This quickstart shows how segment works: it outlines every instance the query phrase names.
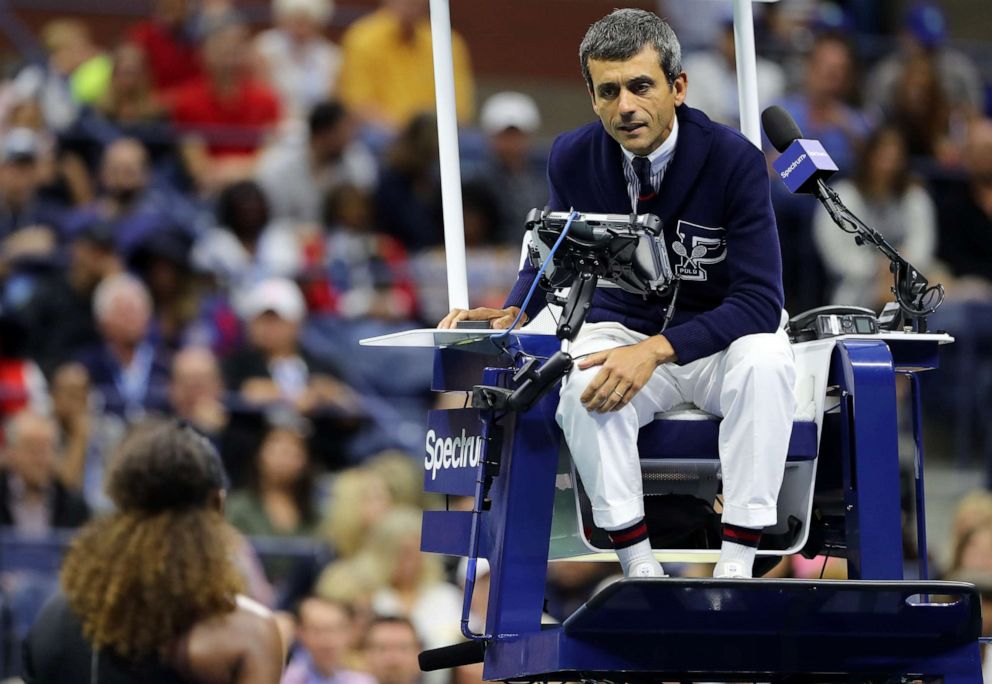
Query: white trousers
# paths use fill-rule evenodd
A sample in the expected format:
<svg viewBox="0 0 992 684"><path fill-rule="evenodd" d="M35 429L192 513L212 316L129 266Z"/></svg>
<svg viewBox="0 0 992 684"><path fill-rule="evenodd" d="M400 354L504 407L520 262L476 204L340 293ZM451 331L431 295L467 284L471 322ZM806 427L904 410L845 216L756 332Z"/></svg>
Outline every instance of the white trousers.
<svg viewBox="0 0 992 684"><path fill-rule="evenodd" d="M793 353L784 330L775 333L750 335L737 339L726 350L681 366L672 363L660 365L643 388L622 409L602 414L588 411L580 401L582 393L601 368L597 365L583 371L574 366L563 382L557 416L577 470L590 497L595 525L608 530L624 528L644 516L642 477L637 449L638 429L654 420L655 414L689 401L703 410L722 417L719 433L719 452L723 481L723 522L756 529L776 524L776 503L782 480L795 409L795 370ZM647 337L616 323L585 324L570 350L573 357L639 342Z"/></svg>

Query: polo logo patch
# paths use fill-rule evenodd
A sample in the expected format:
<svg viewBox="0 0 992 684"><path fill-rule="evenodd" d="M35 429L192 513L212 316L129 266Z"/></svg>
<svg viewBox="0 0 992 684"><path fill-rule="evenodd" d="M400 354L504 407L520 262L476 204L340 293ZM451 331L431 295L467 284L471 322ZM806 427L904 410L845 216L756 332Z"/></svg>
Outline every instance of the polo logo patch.
<svg viewBox="0 0 992 684"><path fill-rule="evenodd" d="M726 260L726 230L721 227L709 227L696 224L687 221L679 220L676 229L676 240L672 242L671 249L680 260L674 266L674 273L683 280L692 281L708 281L708 274L705 267Z"/></svg>

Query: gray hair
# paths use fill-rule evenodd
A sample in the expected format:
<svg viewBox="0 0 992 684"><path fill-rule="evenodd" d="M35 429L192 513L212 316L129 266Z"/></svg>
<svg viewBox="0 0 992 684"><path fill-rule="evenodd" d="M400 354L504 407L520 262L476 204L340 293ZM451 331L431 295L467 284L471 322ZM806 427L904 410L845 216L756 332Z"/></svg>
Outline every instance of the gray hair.
<svg viewBox="0 0 992 684"><path fill-rule="evenodd" d="M681 60L681 47L677 37L669 24L651 12L639 9L618 9L591 25L580 44L579 55L583 76L591 92L593 85L588 64L589 59L613 61L625 61L637 54L647 45L654 47L660 58L660 66L670 86L682 71Z"/></svg>
<svg viewBox="0 0 992 684"><path fill-rule="evenodd" d="M95 318L99 321L104 320L109 312L114 300L121 295L133 296L141 300L142 305L151 311L153 305L150 293L142 281L133 275L126 273L120 273L104 278L96 288L93 295L93 309Z"/></svg>

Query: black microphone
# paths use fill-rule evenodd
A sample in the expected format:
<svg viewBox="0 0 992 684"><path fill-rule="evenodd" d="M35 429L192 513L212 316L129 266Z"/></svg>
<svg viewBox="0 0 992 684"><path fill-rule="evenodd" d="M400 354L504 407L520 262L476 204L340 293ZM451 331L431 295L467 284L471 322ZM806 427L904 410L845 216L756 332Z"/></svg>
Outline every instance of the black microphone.
<svg viewBox="0 0 992 684"><path fill-rule="evenodd" d="M803 137L802 132L790 114L782 107L776 105L766 108L761 115L762 128L769 140L778 152L783 153L795 141Z"/></svg>
<svg viewBox="0 0 992 684"><path fill-rule="evenodd" d="M827 190L823 182L839 169L821 144L815 140L803 139L801 130L787 111L779 106L772 106L762 112L762 124L767 136L772 143L782 154L771 164L791 193L805 194L810 193L815 195L823 201Z"/></svg>
<svg viewBox="0 0 992 684"><path fill-rule="evenodd" d="M418 656L419 666L423 672L429 672L483 662L485 657L485 642L479 641L468 641L457 644L423 651Z"/></svg>

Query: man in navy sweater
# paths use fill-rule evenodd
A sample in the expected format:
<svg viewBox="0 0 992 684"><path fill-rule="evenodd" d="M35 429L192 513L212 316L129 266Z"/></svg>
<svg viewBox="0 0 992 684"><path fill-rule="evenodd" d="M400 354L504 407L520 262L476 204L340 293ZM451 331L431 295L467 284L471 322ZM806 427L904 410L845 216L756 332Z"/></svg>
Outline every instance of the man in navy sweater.
<svg viewBox="0 0 992 684"><path fill-rule="evenodd" d="M681 46L668 24L646 10L616 10L590 27L579 49L582 68L598 121L562 135L552 145L549 162L550 209L589 212L657 214L661 219L673 269L682 282L671 324L663 329L667 300L647 300L616 289L598 289L586 322L570 351L579 361L563 382L557 418L591 500L594 522L609 532L627 576L664 576L653 556L645 523L640 469L636 446L638 429L654 419L656 413L688 401L722 418L719 444L724 487L722 547L715 577L750 577L762 528L776 524L776 507L794 411L794 360L786 335L780 329L783 301L780 252L763 154L743 136L683 104L689 79L681 68ZM460 320L491 320L494 328L511 326L537 273L528 265L522 270L502 309L453 310L438 326L450 327ZM533 298L523 316L531 319L546 304L540 296Z"/></svg>

